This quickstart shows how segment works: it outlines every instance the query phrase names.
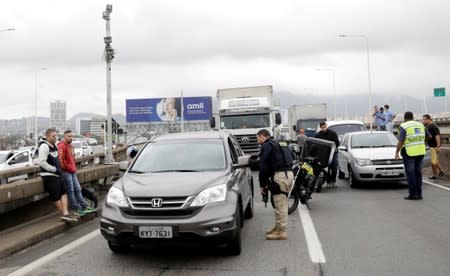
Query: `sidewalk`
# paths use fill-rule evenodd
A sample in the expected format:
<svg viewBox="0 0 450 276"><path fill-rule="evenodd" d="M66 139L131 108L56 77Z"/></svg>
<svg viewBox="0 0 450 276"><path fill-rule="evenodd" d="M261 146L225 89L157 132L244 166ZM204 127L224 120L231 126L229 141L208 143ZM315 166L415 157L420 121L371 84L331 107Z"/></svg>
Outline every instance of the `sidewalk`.
<svg viewBox="0 0 450 276"><path fill-rule="evenodd" d="M76 223L70 224L61 220L59 212L56 212L48 215L5 230L0 233L0 259L4 258L10 255L20 251L30 246L45 240L65 231L70 228L96 218L97 217L96 213L87 214ZM103 200L99 200L97 214L100 214Z"/></svg>

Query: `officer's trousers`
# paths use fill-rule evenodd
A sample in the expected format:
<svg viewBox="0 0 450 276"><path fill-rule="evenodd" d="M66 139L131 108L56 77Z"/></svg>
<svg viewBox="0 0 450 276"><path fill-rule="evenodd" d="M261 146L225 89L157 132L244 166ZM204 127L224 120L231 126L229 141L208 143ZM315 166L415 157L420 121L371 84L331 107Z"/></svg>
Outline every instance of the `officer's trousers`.
<svg viewBox="0 0 450 276"><path fill-rule="evenodd" d="M288 216L288 200L286 194L279 194L275 195L272 195L273 199L274 206L275 220L275 225L278 230L285 231L287 226ZM280 186L281 191L288 193L293 185L293 181L294 177L292 171L283 172L285 171L278 171L280 172L275 172L274 177L274 182Z"/></svg>

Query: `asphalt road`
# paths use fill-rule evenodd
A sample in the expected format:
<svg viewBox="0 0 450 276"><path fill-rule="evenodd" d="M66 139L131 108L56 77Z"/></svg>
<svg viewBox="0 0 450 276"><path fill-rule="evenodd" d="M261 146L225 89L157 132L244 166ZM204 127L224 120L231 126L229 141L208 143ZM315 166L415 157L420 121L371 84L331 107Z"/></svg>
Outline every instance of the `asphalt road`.
<svg viewBox="0 0 450 276"><path fill-rule="evenodd" d="M358 189L350 189L346 181L339 180L338 187L313 195L310 213L319 241L318 245L311 241L313 234L310 226L305 225L305 209L302 207L302 220L297 211L289 216L288 241L265 241L264 230L272 225L273 221L272 209L258 202L254 219L246 220L243 230L243 253L239 256L227 256L215 249L182 247L135 251L127 255L116 255L110 252L104 239L94 230L98 229L98 220L84 224L25 251L0 261L0 275L6 275L28 264L32 265L30 275L237 275L450 275L450 192L428 185L424 185L424 201L407 201L402 199L407 190L405 185L372 184ZM65 245L89 233L94 236L86 242L74 247L65 247ZM314 256L318 251L324 255L323 263L313 263ZM66 249L64 253L52 258L45 256L62 248ZM43 261L40 265L36 260Z"/></svg>

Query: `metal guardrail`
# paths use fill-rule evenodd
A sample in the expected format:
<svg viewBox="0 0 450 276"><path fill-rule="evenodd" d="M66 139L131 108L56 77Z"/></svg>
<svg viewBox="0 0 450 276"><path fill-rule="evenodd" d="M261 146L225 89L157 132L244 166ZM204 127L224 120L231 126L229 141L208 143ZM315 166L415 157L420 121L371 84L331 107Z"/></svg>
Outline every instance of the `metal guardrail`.
<svg viewBox="0 0 450 276"><path fill-rule="evenodd" d="M5 178L22 175L27 175L27 180L21 180L14 182L0 185L0 214L10 211L47 197L47 193L45 193L42 180L38 175L40 170L39 165L34 165L28 167L16 169L5 170L0 172L0 179ZM99 186L101 178L106 184L106 178L119 175L119 167L118 163L114 164L104 164L105 157L104 153L99 153L93 155L80 157L76 159L78 169L77 174L80 184L85 185L89 184ZM119 161L126 160L126 147L123 147L113 150L114 160Z"/></svg>

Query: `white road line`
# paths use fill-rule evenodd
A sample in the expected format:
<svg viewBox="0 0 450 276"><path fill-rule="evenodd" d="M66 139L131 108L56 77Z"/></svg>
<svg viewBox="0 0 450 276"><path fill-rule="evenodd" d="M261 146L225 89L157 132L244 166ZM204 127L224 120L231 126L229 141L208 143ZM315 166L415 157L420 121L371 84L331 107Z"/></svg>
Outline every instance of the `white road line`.
<svg viewBox="0 0 450 276"><path fill-rule="evenodd" d="M87 234L57 250L45 256L40 258L29 264L9 274L9 276L13 276L24 275L32 272L36 269L44 265L52 260L77 247L87 242L95 237L100 235L100 230L98 229Z"/></svg>
<svg viewBox="0 0 450 276"><path fill-rule="evenodd" d="M434 183L423 179L422 181L425 183L436 187L439 188L449 191L450 191L450 188Z"/></svg>
<svg viewBox="0 0 450 276"><path fill-rule="evenodd" d="M305 205L299 205L298 209L300 218L301 219L304 231L310 258L313 263L326 263L326 261L322 248L321 244L314 226L313 222L309 213L309 211Z"/></svg>

